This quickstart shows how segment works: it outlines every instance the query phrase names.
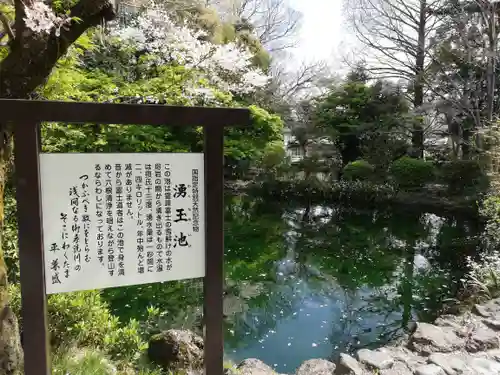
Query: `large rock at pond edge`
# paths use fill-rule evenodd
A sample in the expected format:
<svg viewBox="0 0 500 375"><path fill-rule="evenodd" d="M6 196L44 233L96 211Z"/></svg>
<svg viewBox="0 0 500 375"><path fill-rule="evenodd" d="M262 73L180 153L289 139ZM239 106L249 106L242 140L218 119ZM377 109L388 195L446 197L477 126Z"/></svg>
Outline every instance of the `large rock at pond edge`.
<svg viewBox="0 0 500 375"><path fill-rule="evenodd" d="M187 330L169 330L153 336L149 340L148 356L151 361L156 364L167 370L176 370L201 369L203 365L204 350L203 339L199 336Z"/></svg>
<svg viewBox="0 0 500 375"><path fill-rule="evenodd" d="M441 353L451 352L459 349L463 347L465 343L463 338L459 337L451 327L440 327L426 323L417 323L417 327L415 331L411 336L409 342L409 347L418 353L428 355L434 352L443 352Z"/></svg>
<svg viewBox="0 0 500 375"><path fill-rule="evenodd" d="M387 369L393 366L394 362L394 359L386 353L381 351L365 349L362 349L357 352L358 361L366 365L370 368L381 370Z"/></svg>
<svg viewBox="0 0 500 375"><path fill-rule="evenodd" d="M361 366L357 360L349 355L344 353L343 352L340 356L339 362L336 368L335 375L363 375L363 370Z"/></svg>
<svg viewBox="0 0 500 375"><path fill-rule="evenodd" d="M336 367L334 363L331 362L324 359L312 359L304 362L296 371L296 375L333 375Z"/></svg>
<svg viewBox="0 0 500 375"><path fill-rule="evenodd" d="M277 375L272 368L263 362L257 359L253 358L249 358L241 362L237 367L237 371L238 375Z"/></svg>

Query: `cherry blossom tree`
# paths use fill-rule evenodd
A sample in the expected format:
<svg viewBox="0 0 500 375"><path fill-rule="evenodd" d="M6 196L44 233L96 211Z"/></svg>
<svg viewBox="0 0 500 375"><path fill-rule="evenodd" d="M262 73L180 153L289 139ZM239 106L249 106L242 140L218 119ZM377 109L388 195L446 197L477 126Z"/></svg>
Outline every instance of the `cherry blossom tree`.
<svg viewBox="0 0 500 375"><path fill-rule="evenodd" d="M238 94L248 94L267 85L269 78L262 70L254 65L252 60L254 56L245 45L239 45L235 42L223 44L215 44L206 39L206 31L193 29L188 24L178 25L170 18L168 12L162 7L153 4L136 18L128 22L125 26L118 24L111 29L111 35L117 37L123 47L148 53L148 63L159 65L178 64L190 69L198 70L202 74L203 78L208 79L210 84L224 91L228 91Z"/></svg>
<svg viewBox="0 0 500 375"><path fill-rule="evenodd" d="M86 30L103 22L115 18L114 8L110 0L81 0L68 10L62 9L56 10L41 0L12 0L12 4L0 1L0 43L0 98L30 98L46 80L59 59L66 53L68 49ZM0 252L0 375L9 375L19 373L22 360L22 354L16 318L9 307L7 287L7 274L2 252ZM3 227L4 211L4 191L11 159L12 141L12 129L10 125L0 121L0 232Z"/></svg>

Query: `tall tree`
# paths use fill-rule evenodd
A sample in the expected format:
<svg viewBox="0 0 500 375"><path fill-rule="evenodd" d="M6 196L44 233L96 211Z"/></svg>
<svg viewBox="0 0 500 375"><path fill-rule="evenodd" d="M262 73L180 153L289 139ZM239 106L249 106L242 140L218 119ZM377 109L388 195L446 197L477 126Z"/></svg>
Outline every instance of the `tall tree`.
<svg viewBox="0 0 500 375"><path fill-rule="evenodd" d="M454 145L453 149L457 157L460 152L463 157L467 158L472 145L472 137L482 128L491 124L495 114L498 110L497 87L498 64L496 57L498 53L498 16L500 9L498 2L482 1L476 1L460 3L453 0L448 5L436 11L444 20L438 29L435 37L436 41L432 55L432 62L429 67L427 76L428 86L432 93L437 98L435 107L442 116ZM480 147L480 137L476 136L476 144Z"/></svg>
<svg viewBox="0 0 500 375"><path fill-rule="evenodd" d="M76 3L69 10L61 8L61 2L54 2L51 7L41 1L33 0L13 0L13 4L0 2L0 19L2 26L0 33L0 41L4 42L0 48L0 86L0 98L30 98L46 80L59 59L65 54L70 46L88 29L115 17L113 5L109 0L82 0ZM22 359L17 322L9 307L7 288L7 274L2 252L0 253L0 375L15 374L19 372ZM3 228L4 192L12 155L12 126L0 120L0 232Z"/></svg>
<svg viewBox="0 0 500 375"><path fill-rule="evenodd" d="M230 19L235 20L239 20L240 27L245 27L251 30L258 38L268 51L273 52L279 52L294 46L296 42L296 36L301 26L302 14L293 8L288 0L207 0L207 5L215 6Z"/></svg>
<svg viewBox="0 0 500 375"><path fill-rule="evenodd" d="M375 76L381 78L401 78L407 81L412 97L413 108L418 111L424 103L426 93L424 76L428 59L426 55L433 42L432 35L442 19L429 9L437 10L442 7L442 0L345 0L348 16L359 40L367 49L369 56L366 62L368 71ZM413 154L422 158L424 145L424 128L422 122L415 122L412 137Z"/></svg>

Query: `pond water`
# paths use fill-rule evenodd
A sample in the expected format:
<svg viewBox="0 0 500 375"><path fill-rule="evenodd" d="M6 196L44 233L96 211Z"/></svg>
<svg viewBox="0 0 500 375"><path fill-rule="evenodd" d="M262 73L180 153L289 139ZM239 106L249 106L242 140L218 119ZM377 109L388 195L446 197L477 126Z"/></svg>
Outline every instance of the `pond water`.
<svg viewBox="0 0 500 375"><path fill-rule="evenodd" d="M236 362L246 358L258 358L282 373L292 373L303 361L313 358L336 359L341 352L352 352L358 349L377 347L400 336L413 322L431 320L441 309L445 301L454 295L465 270L464 258L477 252L478 226L460 218L440 217L432 214L388 211L358 211L327 205L307 207L290 204L286 206L249 197L227 197L225 243L227 288L224 303L226 319L225 346L226 356ZM134 317L145 321L147 306L157 305L163 312L160 328L175 326L192 329L200 326L200 301L202 288L199 280L107 290L104 294L117 314L124 318Z"/></svg>

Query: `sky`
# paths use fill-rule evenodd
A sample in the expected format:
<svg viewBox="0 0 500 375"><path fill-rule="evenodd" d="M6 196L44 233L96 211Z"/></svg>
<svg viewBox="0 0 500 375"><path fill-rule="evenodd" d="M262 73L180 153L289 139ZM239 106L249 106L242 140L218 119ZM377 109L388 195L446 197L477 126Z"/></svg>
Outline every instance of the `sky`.
<svg viewBox="0 0 500 375"><path fill-rule="evenodd" d="M296 61L321 60L326 60L335 65L341 62L341 50L345 47L348 37L346 30L346 24L342 12L342 0L291 0L291 5L303 14L303 24L299 34L299 45L293 52Z"/></svg>

